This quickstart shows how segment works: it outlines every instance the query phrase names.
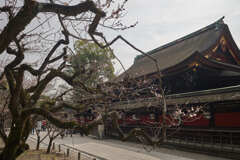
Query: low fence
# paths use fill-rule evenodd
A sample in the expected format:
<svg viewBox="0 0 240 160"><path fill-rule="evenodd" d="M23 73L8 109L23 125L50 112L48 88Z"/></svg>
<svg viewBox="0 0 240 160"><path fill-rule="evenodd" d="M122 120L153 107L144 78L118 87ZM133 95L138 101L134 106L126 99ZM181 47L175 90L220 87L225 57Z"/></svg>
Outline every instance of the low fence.
<svg viewBox="0 0 240 160"><path fill-rule="evenodd" d="M205 145L219 146L221 150L222 149L227 148L231 148L231 150L238 150L239 152L240 146L240 130L224 130L198 129L183 129L181 130L175 134L172 135L169 139L171 140L178 139L178 141L189 143L195 143L203 145ZM168 130L169 134L171 134L172 130Z"/></svg>
<svg viewBox="0 0 240 160"><path fill-rule="evenodd" d="M108 160L104 158L81 150L64 144L61 144L53 142L51 150L53 152L62 153L67 160ZM44 142L41 142L41 149L47 149L48 144ZM37 139L32 137L29 137L29 141L30 140L34 142L37 143Z"/></svg>
<svg viewBox="0 0 240 160"><path fill-rule="evenodd" d="M173 128L175 129L168 128L167 131L167 140L164 146L169 147L175 147L181 150L191 151L208 154L211 155L225 157L234 159L238 159L240 160L240 129L236 130L234 130L206 129L188 128ZM152 137L155 137L154 132L153 132L155 128L153 127L147 127L141 126L142 129ZM107 132L107 136L114 137L118 137L118 133L114 130L110 130ZM122 126L123 131L127 133L133 128L140 127L138 126ZM158 135L161 136L161 134ZM132 140L135 141L137 140Z"/></svg>

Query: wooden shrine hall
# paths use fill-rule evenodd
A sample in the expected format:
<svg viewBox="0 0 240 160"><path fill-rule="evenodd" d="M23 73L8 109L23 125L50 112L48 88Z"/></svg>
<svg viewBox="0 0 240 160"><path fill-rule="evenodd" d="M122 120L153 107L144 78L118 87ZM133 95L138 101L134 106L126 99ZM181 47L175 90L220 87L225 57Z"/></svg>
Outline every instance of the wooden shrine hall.
<svg viewBox="0 0 240 160"><path fill-rule="evenodd" d="M178 142L193 144L194 142L202 144L206 150L211 150L209 146L225 148L220 151L240 152L240 53L239 49L234 41L227 24L223 23L223 17L221 19L197 31L167 44L152 50L147 53L157 60L162 75L163 87L165 91L168 112L171 112L171 107L178 105L183 105L191 107L201 104L207 106L204 113L196 119L192 121L187 121L182 123L178 132L172 136L168 138L169 142L174 143L176 138ZM158 105L158 98L153 96L138 98L126 101L114 102L110 109L117 110L124 109L127 113L125 118L125 122L120 125L127 130L137 125L147 127L141 121L141 119L158 120L161 115L161 108L159 112L156 106ZM123 81L126 75L133 79L139 79L143 78L152 80L157 79L157 69L153 61L147 56L140 55L136 57L133 65L116 79L119 82ZM131 123L137 117L137 123ZM171 134L171 128L169 128L167 133ZM150 118L153 113L156 118ZM130 124L129 118L132 120Z"/></svg>

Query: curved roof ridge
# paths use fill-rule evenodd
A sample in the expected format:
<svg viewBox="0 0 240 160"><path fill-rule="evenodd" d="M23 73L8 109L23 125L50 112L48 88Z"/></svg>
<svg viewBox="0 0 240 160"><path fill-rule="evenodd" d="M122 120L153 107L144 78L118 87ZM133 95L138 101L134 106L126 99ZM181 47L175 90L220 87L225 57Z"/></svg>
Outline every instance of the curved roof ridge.
<svg viewBox="0 0 240 160"><path fill-rule="evenodd" d="M218 30L219 25L220 25L224 24L224 20L223 22L224 16L222 17L213 23L205 27L198 30L187 35L173 41L161 46L149 51L149 52L146 53L150 55L151 55L159 51L174 45L185 40L196 36L203 32L204 32L208 30L216 27ZM143 57L145 56L143 55L140 55L136 56L134 61L135 61L142 58Z"/></svg>

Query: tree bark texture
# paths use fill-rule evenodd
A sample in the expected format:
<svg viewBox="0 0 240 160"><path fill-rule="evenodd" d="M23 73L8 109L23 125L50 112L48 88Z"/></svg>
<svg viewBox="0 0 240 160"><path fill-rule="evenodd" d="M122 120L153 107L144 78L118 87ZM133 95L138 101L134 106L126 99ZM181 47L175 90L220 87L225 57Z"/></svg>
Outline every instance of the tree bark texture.
<svg viewBox="0 0 240 160"><path fill-rule="evenodd" d="M25 143L22 138L22 129L23 127L21 122L17 124L13 124L12 128L11 129L10 133L8 137L7 143L6 143L4 148L1 154L0 155L0 159L3 160L15 160L18 155L19 155L27 149L27 147Z"/></svg>

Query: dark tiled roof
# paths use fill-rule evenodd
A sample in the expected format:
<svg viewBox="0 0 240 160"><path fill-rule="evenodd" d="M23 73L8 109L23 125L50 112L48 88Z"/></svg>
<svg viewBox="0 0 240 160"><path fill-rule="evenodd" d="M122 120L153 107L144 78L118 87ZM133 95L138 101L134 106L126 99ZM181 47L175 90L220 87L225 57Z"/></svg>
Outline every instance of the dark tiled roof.
<svg viewBox="0 0 240 160"><path fill-rule="evenodd" d="M212 24L186 36L169 43L165 45L148 52L147 54L148 54L157 59L159 64L160 70L163 70L173 66L183 61L192 55L197 52L201 53L205 51L211 47L216 44L216 43L219 39L222 33L223 29L227 25L223 23L223 18L221 18L221 19ZM131 78L134 78L153 73L157 71L157 69L154 64L152 60L145 56L138 56L135 60L134 64L124 73L120 75L117 79L118 80L122 80L126 74L127 72Z"/></svg>

